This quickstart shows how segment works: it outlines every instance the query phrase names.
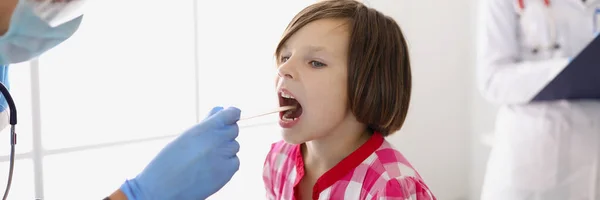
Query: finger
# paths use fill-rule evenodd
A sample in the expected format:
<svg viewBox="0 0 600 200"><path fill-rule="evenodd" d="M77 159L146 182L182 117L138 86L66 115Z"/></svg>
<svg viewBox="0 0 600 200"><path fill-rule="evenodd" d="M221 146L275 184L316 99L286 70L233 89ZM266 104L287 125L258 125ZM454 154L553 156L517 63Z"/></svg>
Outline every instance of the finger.
<svg viewBox="0 0 600 200"><path fill-rule="evenodd" d="M228 142L224 142L218 145L214 150L215 154L216 154L217 160L225 160L225 161L233 158L236 157L240 149L240 144L236 141L232 141Z"/></svg>
<svg viewBox="0 0 600 200"><path fill-rule="evenodd" d="M232 124L234 125L228 125L224 130L223 137L227 139L227 140L224 141L234 141L239 135L239 126L236 124Z"/></svg>
<svg viewBox="0 0 600 200"><path fill-rule="evenodd" d="M229 107L229 108L222 110L210 117L213 117L219 119L220 122L225 125L232 125L234 124L240 119L241 111L240 109L233 107Z"/></svg>
<svg viewBox="0 0 600 200"><path fill-rule="evenodd" d="M240 161L238 156L237 158L237 155L228 160L228 163L227 161L230 170L231 170L230 172L234 174L239 170L240 166Z"/></svg>
<svg viewBox="0 0 600 200"><path fill-rule="evenodd" d="M226 175L224 180L225 182L221 184L226 184L226 182L229 182L234 175L239 171L240 167L240 161L238 157L236 156L219 163L221 164L221 167L218 169L225 175Z"/></svg>
<svg viewBox="0 0 600 200"><path fill-rule="evenodd" d="M205 121L209 119L214 115L224 109L222 108L224 107L218 106L217 107L213 107L208 114L208 116L204 117L206 118L201 121Z"/></svg>
<svg viewBox="0 0 600 200"><path fill-rule="evenodd" d="M236 156L240 149L240 143L235 140L231 142L228 145L228 151L229 151L232 158Z"/></svg>

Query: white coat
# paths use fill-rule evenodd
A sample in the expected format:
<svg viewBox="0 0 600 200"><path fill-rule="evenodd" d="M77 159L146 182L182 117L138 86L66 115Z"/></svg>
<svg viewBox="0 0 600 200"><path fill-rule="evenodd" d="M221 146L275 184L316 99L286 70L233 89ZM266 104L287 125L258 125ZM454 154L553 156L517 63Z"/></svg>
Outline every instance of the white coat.
<svg viewBox="0 0 600 200"><path fill-rule="evenodd" d="M595 11L600 8L600 0L550 0L550 8L541 0L524 0L525 8L521 14L517 0L482 0L479 19L480 41L477 72L478 78L478 86L486 99L500 106L495 127L495 142L488 162L481 200L600 200L600 101L589 100L583 101L558 101L539 103L528 103L532 98L568 64L570 58L575 57L593 38L597 28L594 24ZM552 33L561 48L553 49Z"/></svg>

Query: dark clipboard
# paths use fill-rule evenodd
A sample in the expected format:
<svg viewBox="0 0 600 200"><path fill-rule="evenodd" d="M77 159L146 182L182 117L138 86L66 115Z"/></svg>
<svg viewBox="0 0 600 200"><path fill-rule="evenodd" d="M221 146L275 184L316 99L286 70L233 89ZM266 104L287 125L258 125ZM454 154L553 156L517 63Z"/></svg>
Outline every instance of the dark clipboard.
<svg viewBox="0 0 600 200"><path fill-rule="evenodd" d="M579 54L548 84L533 98L533 102L543 101L564 100L600 100L600 36L596 36L594 40L588 44L584 50Z"/></svg>

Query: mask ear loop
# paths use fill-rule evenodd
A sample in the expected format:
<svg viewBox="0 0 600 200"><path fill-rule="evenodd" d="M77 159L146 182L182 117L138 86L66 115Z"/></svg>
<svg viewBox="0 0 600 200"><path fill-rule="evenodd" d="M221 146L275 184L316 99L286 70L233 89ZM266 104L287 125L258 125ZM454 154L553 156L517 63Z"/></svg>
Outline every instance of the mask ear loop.
<svg viewBox="0 0 600 200"><path fill-rule="evenodd" d="M16 134L15 127L17 123L17 113L15 104L12 97L9 92L7 88L4 84L0 83L0 91L5 98L7 102L9 111L9 123L11 126L10 135L11 133L11 140L10 142L11 146L10 157L9 166L10 164L9 171L8 180L5 192L2 200L6 200L10 190L14 168L15 150L15 146L17 141L16 138Z"/></svg>

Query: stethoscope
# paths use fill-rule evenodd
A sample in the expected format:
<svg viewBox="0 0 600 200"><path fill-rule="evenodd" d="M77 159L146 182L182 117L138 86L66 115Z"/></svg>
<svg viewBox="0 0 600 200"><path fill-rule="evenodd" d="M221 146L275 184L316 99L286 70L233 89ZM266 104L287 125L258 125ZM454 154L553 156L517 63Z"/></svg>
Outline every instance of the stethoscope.
<svg viewBox="0 0 600 200"><path fill-rule="evenodd" d="M549 46L544 46L540 45L534 46L531 50L532 54L536 54L542 49L547 49L551 51L555 51L560 49L561 45L556 41L558 41L557 36L557 30L554 17L551 13L552 12L550 8L551 4L550 0L542 0L546 9L544 13L550 22L549 26L550 41L551 41ZM593 30L600 33L600 7L597 7L594 12L593 19ZM516 9L521 17L525 9L525 5L524 0L517 0Z"/></svg>
<svg viewBox="0 0 600 200"><path fill-rule="evenodd" d="M16 134L15 127L17 123L17 113L15 104L11 95L9 91L5 85L0 82L0 92L6 100L9 108L9 123L11 127L10 132L11 135L10 140L11 147L9 165L9 172L7 185L3 196L3 200L7 199L10 188L12 182L12 178L14 169L15 149L16 142L17 142L16 138Z"/></svg>
<svg viewBox="0 0 600 200"><path fill-rule="evenodd" d="M551 4L550 0L543 0L544 5L546 9L545 10L544 12L547 18L548 18L550 22L549 26L550 41L551 41L549 46L536 45L531 49L531 53L536 54L542 49L546 49L551 51L555 51L560 49L561 47L559 43L556 41L558 41L557 36L557 30L555 22L554 17L551 13L551 9L550 8ZM525 5L524 0L517 0L516 9L520 16L522 16L525 9ZM526 27L532 27L534 26L526 25Z"/></svg>

